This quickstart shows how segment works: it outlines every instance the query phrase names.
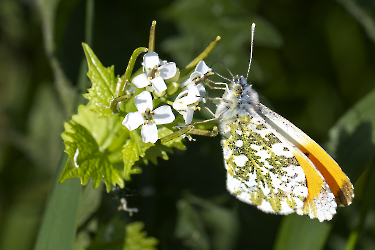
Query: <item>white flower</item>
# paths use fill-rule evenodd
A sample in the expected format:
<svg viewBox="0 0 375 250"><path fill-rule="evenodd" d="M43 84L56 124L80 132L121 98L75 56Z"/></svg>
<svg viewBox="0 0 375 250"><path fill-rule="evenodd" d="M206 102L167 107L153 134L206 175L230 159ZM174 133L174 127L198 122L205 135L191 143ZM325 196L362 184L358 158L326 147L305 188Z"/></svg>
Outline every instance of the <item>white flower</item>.
<svg viewBox="0 0 375 250"><path fill-rule="evenodd" d="M138 111L129 113L126 115L122 123L125 126L131 131L143 125L141 131L143 142L147 143L148 142L155 143L158 139L157 125L170 123L174 121L175 117L172 111L170 106L167 105L161 106L153 110L153 104L151 95L148 91L144 91L135 97L134 102L136 106Z"/></svg>
<svg viewBox="0 0 375 250"><path fill-rule="evenodd" d="M194 112L195 111L198 104L203 98L205 95L205 89L202 84L194 85L196 84L190 84L178 95L173 104L173 108L177 110L184 118L186 124L191 124Z"/></svg>
<svg viewBox="0 0 375 250"><path fill-rule="evenodd" d="M149 52L144 55L143 62L145 72L141 74L134 77L132 81L134 85L138 88L143 88L151 84L156 91L160 93L167 89L167 87L164 81L165 79L169 79L175 76L177 72L177 68L175 63L173 62L168 63L168 62L160 60L158 54L155 52Z"/></svg>
<svg viewBox="0 0 375 250"><path fill-rule="evenodd" d="M206 93L204 86L201 84L196 85L195 83L203 77L207 73L212 70L203 62L205 61L200 61L197 65L194 72L190 76L181 86L186 88L178 95L173 104L173 108L177 110L181 114L183 115L186 124L191 124L194 112L197 108L198 103L203 100L205 102L204 98Z"/></svg>
<svg viewBox="0 0 375 250"><path fill-rule="evenodd" d="M211 68L210 68L206 65L204 61L200 61L197 65L194 71L190 76L185 82L181 84L181 87L184 87L194 83L196 83L196 81L200 79L207 73L211 71Z"/></svg>

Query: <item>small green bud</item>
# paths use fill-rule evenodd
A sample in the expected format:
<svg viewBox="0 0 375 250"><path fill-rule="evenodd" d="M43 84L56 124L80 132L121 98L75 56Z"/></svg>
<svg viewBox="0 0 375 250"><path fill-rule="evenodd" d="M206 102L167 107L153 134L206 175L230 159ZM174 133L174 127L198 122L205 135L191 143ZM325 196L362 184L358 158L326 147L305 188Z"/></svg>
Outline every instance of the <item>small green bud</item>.
<svg viewBox="0 0 375 250"><path fill-rule="evenodd" d="M179 86L179 84L175 82L171 82L173 83L168 84L167 89L167 93L168 95L172 95L178 90Z"/></svg>

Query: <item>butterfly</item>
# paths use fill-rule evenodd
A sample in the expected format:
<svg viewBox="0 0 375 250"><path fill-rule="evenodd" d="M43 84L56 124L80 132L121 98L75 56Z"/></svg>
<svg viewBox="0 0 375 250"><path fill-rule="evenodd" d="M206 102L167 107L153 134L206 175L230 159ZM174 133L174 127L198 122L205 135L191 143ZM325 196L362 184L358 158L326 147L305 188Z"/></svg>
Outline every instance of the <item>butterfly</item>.
<svg viewBox="0 0 375 250"><path fill-rule="evenodd" d="M226 88L225 92L218 105L215 115L219 122L219 130L222 136L222 145L225 167L227 171L227 190L241 201L254 205L264 212L284 215L294 213L301 215L307 215L320 221L331 220L336 211L337 206L345 206L350 205L354 197L354 188L349 179L330 155L311 138L289 121L260 103L258 95L244 76L236 76ZM251 65L252 53L252 44L249 70ZM253 23L252 36L254 33L255 26Z"/></svg>

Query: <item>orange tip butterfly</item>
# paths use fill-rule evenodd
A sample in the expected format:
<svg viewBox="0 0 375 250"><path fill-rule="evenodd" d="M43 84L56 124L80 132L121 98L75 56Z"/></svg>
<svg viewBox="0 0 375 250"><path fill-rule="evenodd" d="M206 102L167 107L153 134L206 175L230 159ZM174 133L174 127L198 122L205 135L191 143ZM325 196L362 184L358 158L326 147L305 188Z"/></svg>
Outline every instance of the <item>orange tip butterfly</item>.
<svg viewBox="0 0 375 250"><path fill-rule="evenodd" d="M331 220L336 211L337 206L346 206L351 204L354 196L354 189L352 183L332 157L312 139L293 124L259 102L258 95L247 81L247 77L233 77L230 86L226 89L214 116L219 120L219 129L222 136L221 144L223 149L224 161L227 172L227 190L241 201L254 205L264 212L284 215L294 213L301 215L307 215L320 221ZM252 37L249 70L251 65L255 24L252 24Z"/></svg>

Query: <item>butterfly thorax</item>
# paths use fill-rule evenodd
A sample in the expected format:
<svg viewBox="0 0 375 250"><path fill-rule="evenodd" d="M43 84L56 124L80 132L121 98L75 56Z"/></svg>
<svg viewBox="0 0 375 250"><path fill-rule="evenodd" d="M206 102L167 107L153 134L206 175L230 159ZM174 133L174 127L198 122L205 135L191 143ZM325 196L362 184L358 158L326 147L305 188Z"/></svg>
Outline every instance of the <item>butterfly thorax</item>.
<svg viewBox="0 0 375 250"><path fill-rule="evenodd" d="M226 90L220 103L217 108L215 116L221 118L221 120L231 120L231 119L243 116L247 116L256 110L259 103L259 99L258 95L252 88L251 84L247 83L246 77L240 76L236 76L231 83L230 88Z"/></svg>

